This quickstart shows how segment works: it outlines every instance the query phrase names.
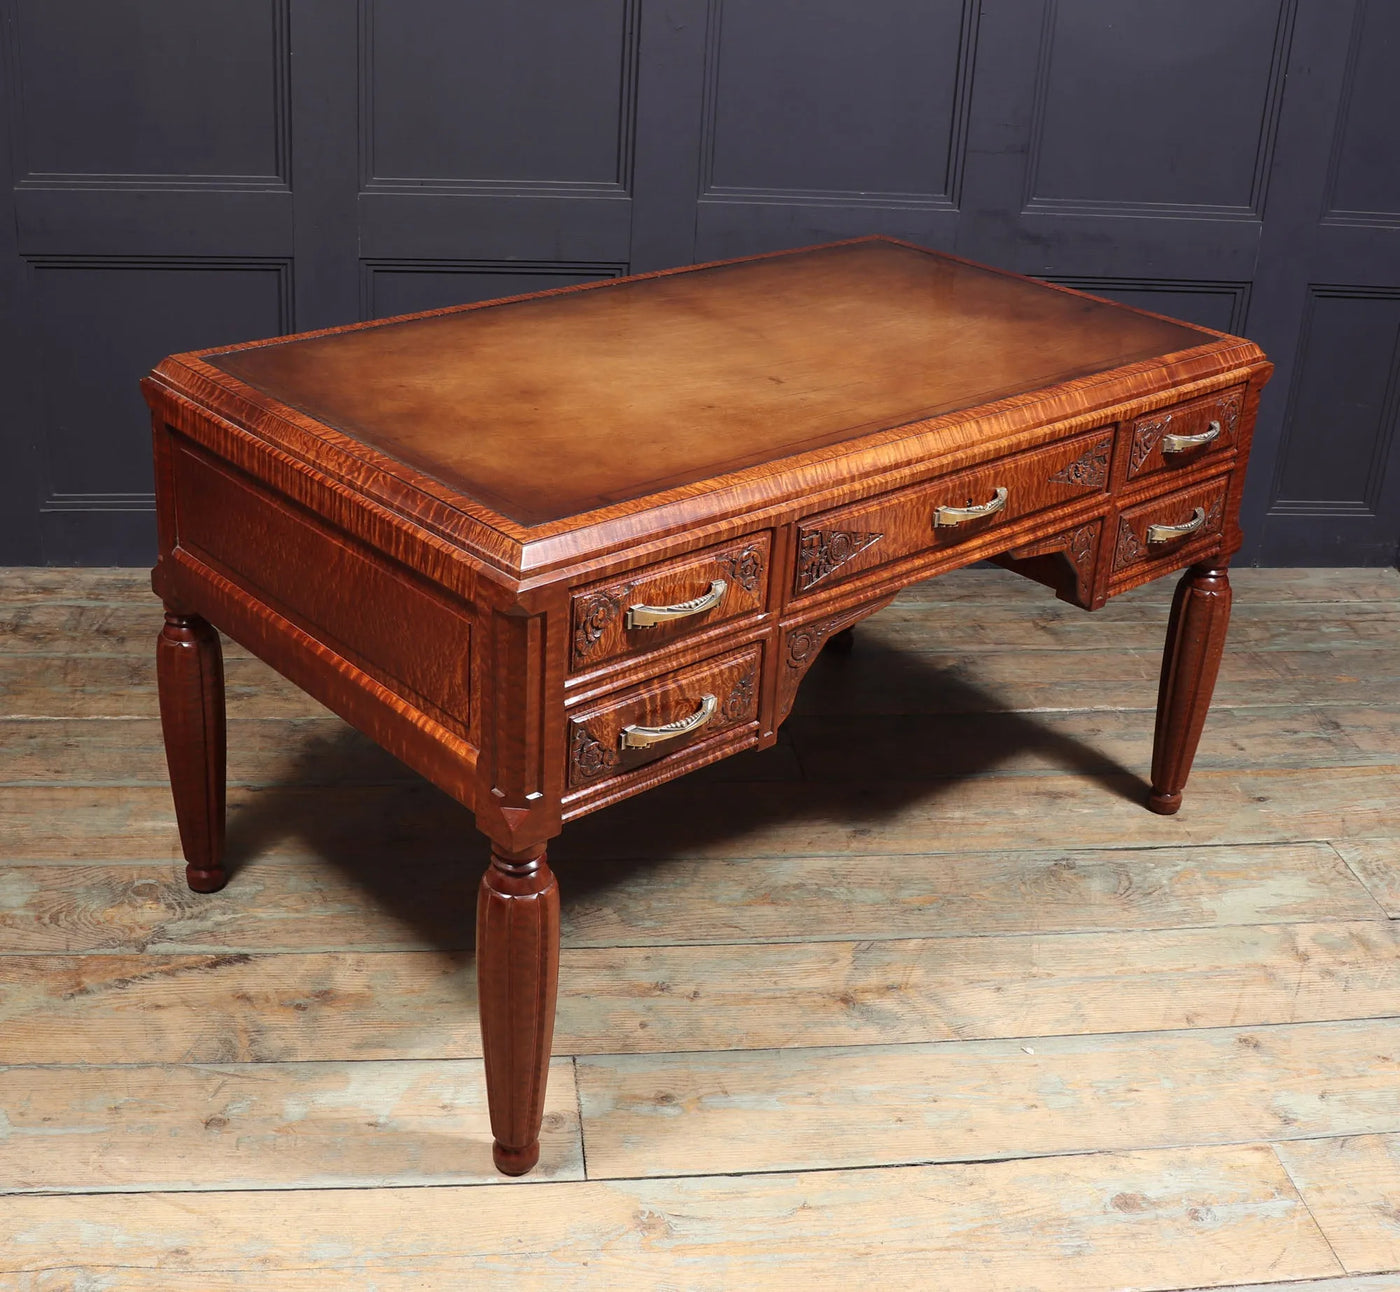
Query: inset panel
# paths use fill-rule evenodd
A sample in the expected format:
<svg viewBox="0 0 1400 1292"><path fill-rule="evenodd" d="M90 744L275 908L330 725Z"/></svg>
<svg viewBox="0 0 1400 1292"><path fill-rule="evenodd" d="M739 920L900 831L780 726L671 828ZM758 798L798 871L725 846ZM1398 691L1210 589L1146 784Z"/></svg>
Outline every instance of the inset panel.
<svg viewBox="0 0 1400 1292"><path fill-rule="evenodd" d="M964 117L963 107L976 7L961 0L876 0L855 6L842 0L731 0L714 10L703 192L740 190L854 196L886 201L892 196L940 198L955 192Z"/></svg>
<svg viewBox="0 0 1400 1292"><path fill-rule="evenodd" d="M1299 356L1271 512L1368 513L1376 509L1389 449L1397 434L1397 408L1400 404L1400 292L1339 287L1312 288L1300 343Z"/></svg>
<svg viewBox="0 0 1400 1292"><path fill-rule="evenodd" d="M1236 334L1243 328L1248 309L1249 283L1226 282L1055 276L1046 280L1186 322Z"/></svg>
<svg viewBox="0 0 1400 1292"><path fill-rule="evenodd" d="M617 276L626 270L622 265L545 265L495 264L474 262L382 261L363 263L363 318L382 318L544 290Z"/></svg>
<svg viewBox="0 0 1400 1292"><path fill-rule="evenodd" d="M1400 222L1400 114L1400 79L1395 72L1400 63L1400 7L1392 3L1360 0L1349 66L1347 98L1343 106L1334 147L1329 216L1358 221L1371 214L1384 223Z"/></svg>
<svg viewBox="0 0 1400 1292"><path fill-rule="evenodd" d="M518 0L510 4L444 4L437 0L362 1L364 183L368 186L427 180L447 185L627 185L629 180L636 31L636 0Z"/></svg>
<svg viewBox="0 0 1400 1292"><path fill-rule="evenodd" d="M138 386L139 379L169 353L277 335L288 327L288 267L285 262L222 262L54 258L30 261L35 343L35 379L41 400L50 502L71 502L73 495L101 495L106 503L117 494L148 495L152 492L150 417Z"/></svg>
<svg viewBox="0 0 1400 1292"><path fill-rule="evenodd" d="M156 179L285 183L286 171L286 0L109 0L12 0L21 151L20 178L43 182Z"/></svg>
<svg viewBox="0 0 1400 1292"><path fill-rule="evenodd" d="M1295 0L1175 0L1170 4L1123 3L1119 0L1048 0L1027 189L1027 205L1073 206L1090 210L1197 208L1216 213L1256 214L1260 212Z"/></svg>

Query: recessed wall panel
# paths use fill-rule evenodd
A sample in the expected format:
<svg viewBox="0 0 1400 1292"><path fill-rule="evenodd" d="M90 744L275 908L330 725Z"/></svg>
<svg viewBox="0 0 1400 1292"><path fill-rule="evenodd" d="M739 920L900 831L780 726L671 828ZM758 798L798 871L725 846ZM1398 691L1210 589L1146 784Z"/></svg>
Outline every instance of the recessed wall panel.
<svg viewBox="0 0 1400 1292"><path fill-rule="evenodd" d="M438 0L365 0L363 14L365 123L368 183L408 178L461 183L626 183L626 156L631 130L630 98L636 26L632 0L517 0L509 4L443 4Z"/></svg>
<svg viewBox="0 0 1400 1292"><path fill-rule="evenodd" d="M1317 287L1311 290L1300 348L1299 366L1291 398L1274 505L1290 511L1313 505L1319 509L1368 510L1374 505L1384 469L1387 450L1395 436L1400 392L1400 293L1365 292L1357 289Z"/></svg>
<svg viewBox="0 0 1400 1292"><path fill-rule="evenodd" d="M22 112L20 178L147 177L195 179L285 179L285 9L282 0L64 0L11 0L15 21L12 37Z"/></svg>
<svg viewBox="0 0 1400 1292"><path fill-rule="evenodd" d="M840 0L726 0L716 12L717 27L711 49L707 188L939 197L950 191L965 47L971 8L958 0L873 0L859 5Z"/></svg>
<svg viewBox="0 0 1400 1292"><path fill-rule="evenodd" d="M1165 205L1253 209L1260 204L1262 173L1282 84L1281 65L1293 0L1172 0L1172 4L1148 0L1048 0L1028 194L1030 201L1117 206Z"/></svg>
<svg viewBox="0 0 1400 1292"><path fill-rule="evenodd" d="M278 335L286 326L286 264L210 264L146 261L123 262L55 259L30 262L35 327L34 352L50 496L82 494L149 494L152 489L149 415L138 385L139 379L168 353Z"/></svg>

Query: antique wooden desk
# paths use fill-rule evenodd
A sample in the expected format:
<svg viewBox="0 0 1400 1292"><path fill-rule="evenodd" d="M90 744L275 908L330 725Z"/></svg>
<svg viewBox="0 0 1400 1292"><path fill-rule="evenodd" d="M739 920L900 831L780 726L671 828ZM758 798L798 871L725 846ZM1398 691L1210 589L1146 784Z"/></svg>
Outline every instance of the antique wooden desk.
<svg viewBox="0 0 1400 1292"><path fill-rule="evenodd" d="M1271 367L1254 344L881 238L861 240L169 358L143 384L153 411L161 551L152 581L167 610L157 650L162 720L188 880L200 892L224 885L224 715L218 626L469 808L492 845L476 918L480 1007L496 1165L512 1175L535 1164L557 986L559 900L545 845L569 821L740 750L771 744L821 646L915 580L990 557L1089 610L1121 591L1186 566L1167 628L1148 807L1176 812L1204 720L1225 639L1242 482L1258 398Z"/></svg>

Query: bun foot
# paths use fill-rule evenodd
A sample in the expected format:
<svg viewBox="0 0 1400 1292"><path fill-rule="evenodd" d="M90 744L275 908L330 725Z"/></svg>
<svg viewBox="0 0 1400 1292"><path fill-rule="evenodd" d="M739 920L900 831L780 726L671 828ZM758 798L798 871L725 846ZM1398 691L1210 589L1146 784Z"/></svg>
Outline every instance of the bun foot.
<svg viewBox="0 0 1400 1292"><path fill-rule="evenodd" d="M224 888L228 879L228 874L223 868L211 869L199 868L186 864L186 877L189 888L197 893L214 893Z"/></svg>
<svg viewBox="0 0 1400 1292"><path fill-rule="evenodd" d="M540 1153L540 1146L538 1140L525 1148L512 1148L495 1141L493 1145L493 1156L496 1167L502 1173L509 1176L521 1176L527 1173L537 1164Z"/></svg>
<svg viewBox="0 0 1400 1292"><path fill-rule="evenodd" d="M1172 815L1178 812L1182 801L1182 796L1181 792L1171 793L1160 793L1154 790L1150 795L1148 802L1149 809L1157 814L1166 815Z"/></svg>

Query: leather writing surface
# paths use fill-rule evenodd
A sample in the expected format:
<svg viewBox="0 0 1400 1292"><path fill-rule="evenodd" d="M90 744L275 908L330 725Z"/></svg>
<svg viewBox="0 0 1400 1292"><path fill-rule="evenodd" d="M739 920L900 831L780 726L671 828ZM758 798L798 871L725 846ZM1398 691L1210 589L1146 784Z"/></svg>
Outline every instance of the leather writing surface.
<svg viewBox="0 0 1400 1292"><path fill-rule="evenodd" d="M542 523L899 425L1207 343L1211 334L906 246L869 240L593 289L213 355L209 361L268 395L413 466L520 523Z"/></svg>

